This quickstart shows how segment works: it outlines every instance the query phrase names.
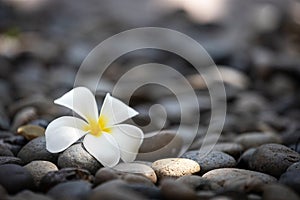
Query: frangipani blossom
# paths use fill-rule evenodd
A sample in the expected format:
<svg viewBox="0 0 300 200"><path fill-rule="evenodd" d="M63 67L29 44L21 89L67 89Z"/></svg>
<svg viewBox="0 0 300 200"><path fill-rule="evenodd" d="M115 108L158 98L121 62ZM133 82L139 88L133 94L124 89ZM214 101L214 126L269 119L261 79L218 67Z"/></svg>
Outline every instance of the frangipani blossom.
<svg viewBox="0 0 300 200"><path fill-rule="evenodd" d="M52 121L48 126L45 133L46 141L46 147L49 152L56 153L63 151L84 136L83 140L83 144L87 151L103 165L109 167L113 167L119 162L120 158L125 162L131 162L135 160L138 150L142 143L143 139L143 134L142 130L135 126L127 124L119 124L122 122L139 114L134 110L119 100L113 97L112 98L108 92L105 98L99 115L95 98L91 91L84 87L78 87L73 89L54 101L54 103L64 106L71 109L85 120L70 116L63 116Z"/></svg>

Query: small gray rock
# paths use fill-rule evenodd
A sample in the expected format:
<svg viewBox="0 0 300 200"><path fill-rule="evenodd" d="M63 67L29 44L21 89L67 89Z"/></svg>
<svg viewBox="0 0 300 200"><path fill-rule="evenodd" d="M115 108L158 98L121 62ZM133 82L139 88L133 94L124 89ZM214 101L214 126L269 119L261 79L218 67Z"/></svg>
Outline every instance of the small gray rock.
<svg viewBox="0 0 300 200"><path fill-rule="evenodd" d="M32 189L34 188L34 184L33 179L31 175L27 170L22 167L18 165L12 164L5 164L0 166L0 185L1 185L6 189L8 193L13 194L14 194L21 191L25 189Z"/></svg>
<svg viewBox="0 0 300 200"><path fill-rule="evenodd" d="M154 186L154 183L149 179L142 175L134 174L123 174L125 175L121 176L122 180L123 180L128 183L131 184L142 185L149 186L151 186L149 187Z"/></svg>
<svg viewBox="0 0 300 200"><path fill-rule="evenodd" d="M96 172L94 181L94 185L96 186L108 181L112 180L120 178L119 177L119 175L118 175L116 170L111 169L111 168L104 167L102 168L101 168Z"/></svg>
<svg viewBox="0 0 300 200"><path fill-rule="evenodd" d="M281 140L279 136L273 133L260 133L252 132L248 133L245 133L238 136L234 141L240 144L246 149L252 148L253 147L257 147L264 144L271 143L281 143Z"/></svg>
<svg viewBox="0 0 300 200"><path fill-rule="evenodd" d="M0 157L3 156L9 156L7 157L11 156L15 156L14 155L10 149L3 145L0 145Z"/></svg>
<svg viewBox="0 0 300 200"><path fill-rule="evenodd" d="M181 184L185 185L194 190L216 190L221 188L219 185L204 178L196 175L189 175L185 176L182 176L175 181Z"/></svg>
<svg viewBox="0 0 300 200"><path fill-rule="evenodd" d="M231 156L225 153L218 151L213 151L206 155L207 156L202 157L199 151L191 151L187 152L181 157L186 158L196 161L201 167L201 169L200 173L203 174L211 170L219 168L226 168L235 167L236 163L235 159Z"/></svg>
<svg viewBox="0 0 300 200"><path fill-rule="evenodd" d="M300 173L300 162L297 162L293 164L288 167L287 171L299 171Z"/></svg>
<svg viewBox="0 0 300 200"><path fill-rule="evenodd" d="M48 172L53 171L57 171L58 169L56 165L48 161L33 161L24 166L24 168L28 170L31 174L32 175L36 186L38 186L43 176L47 174Z"/></svg>
<svg viewBox="0 0 300 200"><path fill-rule="evenodd" d="M67 200L65 199L74 200L83 200L87 199L91 190L91 183L90 183L86 181L68 181L70 182L61 183L55 186L50 190L48 191L47 195L48 195L54 199L61 200Z"/></svg>
<svg viewBox="0 0 300 200"><path fill-rule="evenodd" d="M170 179L166 179L164 180L163 180L160 186L161 190L161 193L163 197L163 199L169 200L177 200L186 199L191 200L195 199L196 200L197 198L195 191L188 187L179 183L174 180Z"/></svg>
<svg viewBox="0 0 300 200"><path fill-rule="evenodd" d="M287 170L288 167L294 163L300 161L300 154L294 151L283 145L277 144L266 144L257 148L257 150L255 151L250 159L249 164L250 169L261 172L265 173L278 177Z"/></svg>
<svg viewBox="0 0 300 200"><path fill-rule="evenodd" d="M163 159L155 161L152 165L152 167L156 173L157 177L160 179L166 177L180 177L186 175L190 175L196 173L200 171L200 167L198 163L192 160L184 158L166 158L168 159Z"/></svg>
<svg viewBox="0 0 300 200"><path fill-rule="evenodd" d="M0 165L9 164L13 164L22 165L23 163L21 159L16 157L6 156L1 156L0 159Z"/></svg>
<svg viewBox="0 0 300 200"><path fill-rule="evenodd" d="M19 193L14 196L11 197L7 200L53 200L52 198L43 194L38 194L28 190L25 190Z"/></svg>
<svg viewBox="0 0 300 200"><path fill-rule="evenodd" d="M258 172L248 170L232 168L224 168L220 169L216 169L208 172L202 176L204 178L208 180L213 181L217 183L222 187L226 189L232 189L236 191L246 191L251 190L255 191L260 185L264 184L273 183L277 182L277 179L269 175Z"/></svg>
<svg viewBox="0 0 300 200"><path fill-rule="evenodd" d="M94 175L97 171L102 165L90 154L83 148L82 144L76 144L74 145L73 145L67 149L59 156L58 161L58 166L61 168L68 168L72 167L85 169L89 171Z"/></svg>
<svg viewBox="0 0 300 200"><path fill-rule="evenodd" d="M59 154L53 154L46 150L46 141L44 135L43 137L39 137L34 139L29 142L22 148L18 154L18 157L26 164L32 161L37 160L44 160L49 161L53 163L56 163L58 155Z"/></svg>
<svg viewBox="0 0 300 200"><path fill-rule="evenodd" d="M224 142L222 143L217 143L216 145L212 146L208 145L203 147L201 150L202 151L206 151L210 150L219 151L226 153L234 157L234 158L238 158L241 154L243 152L243 148L242 145L236 143Z"/></svg>
<svg viewBox="0 0 300 200"><path fill-rule="evenodd" d="M279 182L288 186L293 189L300 194L299 187L300 189L300 171L298 170L291 170L293 171L288 171L284 173L280 176Z"/></svg>
<svg viewBox="0 0 300 200"><path fill-rule="evenodd" d="M294 191L287 187L283 185L277 184L272 184L270 185L265 185L263 188L263 199L266 200L299 200L300 198Z"/></svg>
<svg viewBox="0 0 300 200"><path fill-rule="evenodd" d="M237 166L240 168L249 169L249 161L253 154L256 150L256 148L251 148L247 150L240 156L239 160L238 158Z"/></svg>

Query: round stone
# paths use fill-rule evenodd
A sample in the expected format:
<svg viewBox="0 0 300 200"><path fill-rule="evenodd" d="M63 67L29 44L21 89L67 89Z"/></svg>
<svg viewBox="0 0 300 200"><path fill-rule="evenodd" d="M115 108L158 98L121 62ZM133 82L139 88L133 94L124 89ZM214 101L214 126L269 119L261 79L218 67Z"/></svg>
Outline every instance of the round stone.
<svg viewBox="0 0 300 200"><path fill-rule="evenodd" d="M24 166L25 170L26 169L30 172L33 177L35 185L38 186L43 176L47 174L48 172L53 171L57 171L58 169L56 165L48 161L33 161Z"/></svg>
<svg viewBox="0 0 300 200"><path fill-rule="evenodd" d="M72 167L85 169L89 171L94 175L101 166L101 164L90 154L83 148L82 144L76 144L74 145L73 145L67 149L59 156L58 161L58 166L61 168L68 168Z"/></svg>
<svg viewBox="0 0 300 200"><path fill-rule="evenodd" d="M164 131L148 133L145 134L145 138L139 150L139 153L136 160L147 161L154 161L158 159L178 156L178 155L181 150L183 143L183 141L181 137L176 134L178 132L171 130L164 130Z"/></svg>
<svg viewBox="0 0 300 200"><path fill-rule="evenodd" d="M1 185L9 192L7 193L13 194L21 191L25 189L32 189L34 188L34 184L33 179L31 175L27 170L22 167L18 165L12 164L5 164L0 166L0 185Z"/></svg>
<svg viewBox="0 0 300 200"><path fill-rule="evenodd" d="M293 189L300 194L299 187L300 189L300 171L298 170L291 170L293 171L288 171L284 173L280 176L279 182L283 184L288 186Z"/></svg>
<svg viewBox="0 0 300 200"><path fill-rule="evenodd" d="M295 171L295 170L300 172L300 162L297 162L293 164L288 167L287 171Z"/></svg>
<svg viewBox="0 0 300 200"><path fill-rule="evenodd" d="M142 185L151 186L149 187L154 186L153 182L144 176L143 175L133 174L123 174L125 175L121 176L124 181L130 184Z"/></svg>
<svg viewBox="0 0 300 200"><path fill-rule="evenodd" d="M166 158L168 159L163 159L155 161L152 165L152 167L156 173L159 179L166 177L180 177L186 175L190 175L196 173L200 171L200 167L198 163L192 160L183 158Z"/></svg>
<svg viewBox="0 0 300 200"><path fill-rule="evenodd" d="M245 133L238 136L234 141L240 144L246 149L248 149L253 147L257 147L264 144L271 143L281 143L281 140L279 136L273 133L259 133L253 132L249 133Z"/></svg>
<svg viewBox="0 0 300 200"><path fill-rule="evenodd" d="M251 148L247 150L240 156L239 160L238 158L237 166L240 168L249 169L249 161L253 154L256 150L256 148Z"/></svg>
<svg viewBox="0 0 300 200"><path fill-rule="evenodd" d="M17 129L17 133L20 135L24 136L27 140L31 140L38 137L43 136L44 136L45 130L44 128L36 125L26 125L22 126Z"/></svg>
<svg viewBox="0 0 300 200"><path fill-rule="evenodd" d="M216 182L218 184L225 189L232 189L242 191L254 190L259 186L262 184L266 184L273 183L277 181L277 179L269 175L262 173L248 170L233 168L223 168L221 169L215 169L206 173L202 177L208 180Z"/></svg>
<svg viewBox="0 0 300 200"><path fill-rule="evenodd" d="M13 164L22 165L23 163L21 159L16 157L8 156L0 156L0 165L9 164Z"/></svg>
<svg viewBox="0 0 300 200"><path fill-rule="evenodd" d="M104 167L102 168L101 168L96 172L94 181L94 185L96 186L108 181L112 180L120 178L119 177L119 175L118 175L116 170L111 169L111 168Z"/></svg>
<svg viewBox="0 0 300 200"><path fill-rule="evenodd" d="M294 191L287 187L283 185L277 184L272 184L270 185L265 185L263 188L263 199L266 200L288 200L299 200L299 198L297 194Z"/></svg>
<svg viewBox="0 0 300 200"><path fill-rule="evenodd" d="M56 163L58 155L59 154L53 154L46 150L46 141L44 136L33 139L29 142L22 148L18 154L18 157L26 164L32 161L37 160L44 160L49 161L53 163Z"/></svg>
<svg viewBox="0 0 300 200"><path fill-rule="evenodd" d="M218 151L213 151L208 154L202 157L199 151L190 151L188 152L187 152L181 157L186 158L196 161L201 167L201 169L200 173L203 174L211 170L219 168L224 168L235 167L236 163L235 159L231 156L225 153Z"/></svg>
<svg viewBox="0 0 300 200"><path fill-rule="evenodd" d="M146 177L154 183L156 183L157 179L157 177L153 169L150 167L146 165L139 163L120 163L112 169L116 170L117 172L126 173L131 173L141 175Z"/></svg>
<svg viewBox="0 0 300 200"><path fill-rule="evenodd" d="M194 175L189 175L185 176L182 176L175 181L181 184L185 185L194 190L216 190L221 188L219 185L204 178L200 176Z"/></svg>
<svg viewBox="0 0 300 200"><path fill-rule="evenodd" d="M0 145L0 156L14 156L14 155L10 149L3 145Z"/></svg>
<svg viewBox="0 0 300 200"><path fill-rule="evenodd" d="M241 154L243 152L243 148L240 144L227 142L222 142L224 143L219 143L213 146L214 145L209 145L202 147L204 148L200 150L202 151L206 151L210 150L219 151L226 153L234 157L234 158L238 158Z"/></svg>
<svg viewBox="0 0 300 200"><path fill-rule="evenodd" d="M255 151L250 159L249 164L250 169L257 171L262 172L278 177L287 170L288 167L294 163L300 161L300 154L296 152L285 146L278 144L266 144L257 148L257 150Z"/></svg>
<svg viewBox="0 0 300 200"><path fill-rule="evenodd" d="M52 198L43 194L37 193L35 193L29 190L25 190L21 192L20 192L14 196L10 198L8 199L10 200L53 200Z"/></svg>
<svg viewBox="0 0 300 200"><path fill-rule="evenodd" d="M90 183L86 181L80 181L82 180L78 181L71 181L63 183L61 183L55 186L50 190L49 189L48 193L46 194L55 199L61 199L83 200L87 199L91 190L91 183Z"/></svg>

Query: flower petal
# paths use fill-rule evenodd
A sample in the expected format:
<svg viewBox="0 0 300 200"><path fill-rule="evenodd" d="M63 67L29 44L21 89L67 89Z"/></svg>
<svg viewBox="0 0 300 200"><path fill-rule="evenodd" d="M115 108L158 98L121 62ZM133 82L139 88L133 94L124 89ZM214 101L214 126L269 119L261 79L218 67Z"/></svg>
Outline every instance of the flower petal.
<svg viewBox="0 0 300 200"><path fill-rule="evenodd" d="M122 124L111 127L112 133L110 134L114 137L118 144L121 152L121 159L125 162L131 162L135 160L136 156L141 145L143 141L144 135L141 129L132 125L125 124Z"/></svg>
<svg viewBox="0 0 300 200"><path fill-rule="evenodd" d="M92 120L97 121L98 117L98 110L95 98L91 91L88 89L84 87L77 87L68 92L61 97L55 100L54 103L64 106L71 109L82 117L88 121Z"/></svg>
<svg viewBox="0 0 300 200"><path fill-rule="evenodd" d="M46 144L46 148L49 152L53 153L57 153L63 151L87 133L83 129L87 124L87 123L80 119L73 117L68 116L64 116L56 119L50 123L47 127L45 132Z"/></svg>
<svg viewBox="0 0 300 200"><path fill-rule="evenodd" d="M111 126L122 122L137 115L139 113L119 100L113 97L112 98L108 92L105 98L101 109L100 116L104 116L108 119L107 126Z"/></svg>
<svg viewBox="0 0 300 200"><path fill-rule="evenodd" d="M97 137L93 136L94 135L88 134L86 135L83 141L84 146L88 152L100 162L103 166L108 167L113 167L117 164L118 164L120 157L120 153L117 142L115 140L110 134L103 132L101 136Z"/></svg>

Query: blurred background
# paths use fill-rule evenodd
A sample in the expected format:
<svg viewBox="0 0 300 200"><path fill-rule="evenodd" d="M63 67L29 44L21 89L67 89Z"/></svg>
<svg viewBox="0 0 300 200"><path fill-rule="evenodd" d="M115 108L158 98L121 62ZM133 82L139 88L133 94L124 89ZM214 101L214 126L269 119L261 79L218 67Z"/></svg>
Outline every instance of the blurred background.
<svg viewBox="0 0 300 200"><path fill-rule="evenodd" d="M225 84L228 107L223 133L229 135L250 131L271 131L288 135L283 142L294 147L298 137L300 114L299 94L300 60L300 2L295 0L254 0L250 1L232 0L139 0L89 0L85 1L73 0L0 0L0 130L16 130L20 125L28 123L45 125L55 117L62 115L71 111L53 105L53 100L72 88L77 70L84 59L94 47L107 38L122 31L137 27L154 26L168 28L179 31L191 37L203 45L219 68ZM168 65L185 75L197 93L201 113L200 132L206 129L210 115L210 100L205 84L189 63L178 56L164 51L146 49L129 53L116 60L106 71L103 84L99 86L97 97L100 103L105 92L110 91L117 79L129 69L140 64L154 62ZM158 103L164 106L168 115L167 121L163 124L164 128L176 127L180 120L180 109L175 97L167 89L154 85L138 88L129 103L142 114L134 120L142 126L150 123L148 111L152 104ZM143 131L152 131L161 127L158 114L149 127L145 127ZM186 99L185 108L190 110L192 118L194 107ZM160 74L160 77L169 78L168 74ZM93 79L92 72L86 76Z"/></svg>

